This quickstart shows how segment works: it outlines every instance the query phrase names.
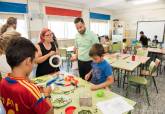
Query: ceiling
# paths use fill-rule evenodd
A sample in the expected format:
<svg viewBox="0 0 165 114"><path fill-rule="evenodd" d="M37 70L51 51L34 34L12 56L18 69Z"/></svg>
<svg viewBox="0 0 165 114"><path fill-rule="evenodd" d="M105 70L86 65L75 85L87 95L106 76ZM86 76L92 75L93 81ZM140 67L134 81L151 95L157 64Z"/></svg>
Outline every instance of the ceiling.
<svg viewBox="0 0 165 114"><path fill-rule="evenodd" d="M60 2L62 2L78 5L84 7L94 8L99 7L99 8L103 8L111 10L116 10L127 9L137 7L153 5L158 4L156 5L160 4L164 4L165 6L165 0L160 0L154 3L147 4L143 5L136 5L136 6L131 3L132 2L127 2L130 0L60 0L60 1ZM51 0L51 2L54 1L59 1L57 0ZM41 0L44 1L49 1L47 0Z"/></svg>

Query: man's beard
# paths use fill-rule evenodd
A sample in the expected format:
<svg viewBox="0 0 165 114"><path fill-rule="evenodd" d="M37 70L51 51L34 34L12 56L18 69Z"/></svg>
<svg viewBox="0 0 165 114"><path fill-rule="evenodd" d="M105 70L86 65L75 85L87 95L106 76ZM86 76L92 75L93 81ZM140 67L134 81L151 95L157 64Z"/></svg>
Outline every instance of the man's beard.
<svg viewBox="0 0 165 114"><path fill-rule="evenodd" d="M83 30L78 32L81 34L82 35L85 33L86 29Z"/></svg>

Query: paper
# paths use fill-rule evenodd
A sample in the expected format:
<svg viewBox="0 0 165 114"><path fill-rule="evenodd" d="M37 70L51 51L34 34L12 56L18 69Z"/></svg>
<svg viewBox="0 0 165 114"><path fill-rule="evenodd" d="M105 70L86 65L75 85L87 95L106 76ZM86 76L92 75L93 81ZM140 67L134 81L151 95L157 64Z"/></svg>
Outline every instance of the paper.
<svg viewBox="0 0 165 114"><path fill-rule="evenodd" d="M125 98L120 97L116 97L110 100L99 102L96 104L98 108L102 111L103 114L122 114L129 111L134 109L133 106L129 105L124 99Z"/></svg>

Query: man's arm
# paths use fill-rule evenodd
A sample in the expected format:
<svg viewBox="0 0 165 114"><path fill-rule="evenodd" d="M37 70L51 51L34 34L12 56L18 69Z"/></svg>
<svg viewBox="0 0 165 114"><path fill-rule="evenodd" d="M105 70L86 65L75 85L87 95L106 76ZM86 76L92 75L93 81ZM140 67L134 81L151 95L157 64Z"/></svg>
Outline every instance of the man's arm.
<svg viewBox="0 0 165 114"><path fill-rule="evenodd" d="M93 44L98 43L99 43L99 40L98 36L94 33L92 33L92 42Z"/></svg>
<svg viewBox="0 0 165 114"><path fill-rule="evenodd" d="M76 39L75 40L75 47L74 45L75 51L74 49L75 52L74 56L73 56L69 59L72 61L76 61L78 58L78 45Z"/></svg>

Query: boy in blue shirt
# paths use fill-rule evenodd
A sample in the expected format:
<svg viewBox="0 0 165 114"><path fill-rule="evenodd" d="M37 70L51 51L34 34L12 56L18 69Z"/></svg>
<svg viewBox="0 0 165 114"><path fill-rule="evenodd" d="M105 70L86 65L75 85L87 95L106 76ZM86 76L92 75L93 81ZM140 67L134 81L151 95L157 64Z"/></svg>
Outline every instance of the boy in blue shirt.
<svg viewBox="0 0 165 114"><path fill-rule="evenodd" d="M112 75L112 68L110 64L105 60L104 59L103 57L104 53L104 49L102 45L97 43L95 44L94 44L90 50L89 55L92 58L93 62L91 65L92 65L92 69L87 75L86 73L85 80L89 80L91 78L90 82L92 83L91 89L94 90L95 90L108 87L110 85L114 82L114 79Z"/></svg>

